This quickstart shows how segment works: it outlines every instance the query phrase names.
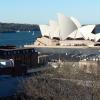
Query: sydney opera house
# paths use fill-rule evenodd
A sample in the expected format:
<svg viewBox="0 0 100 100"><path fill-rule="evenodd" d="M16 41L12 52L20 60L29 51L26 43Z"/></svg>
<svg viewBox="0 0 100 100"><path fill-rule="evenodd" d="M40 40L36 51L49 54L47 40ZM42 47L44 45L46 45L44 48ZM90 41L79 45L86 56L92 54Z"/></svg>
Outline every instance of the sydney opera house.
<svg viewBox="0 0 100 100"><path fill-rule="evenodd" d="M25 47L29 47L46 48L92 48L97 47L99 48L100 33L96 34L94 33L95 25L86 25L82 26L78 20L76 18L72 17L68 17L64 15L59 13L58 16L58 21L50 20L48 26L47 24L45 25L39 25L41 32L42 36L41 38L37 38L37 39L34 43L33 45L25 45Z"/></svg>

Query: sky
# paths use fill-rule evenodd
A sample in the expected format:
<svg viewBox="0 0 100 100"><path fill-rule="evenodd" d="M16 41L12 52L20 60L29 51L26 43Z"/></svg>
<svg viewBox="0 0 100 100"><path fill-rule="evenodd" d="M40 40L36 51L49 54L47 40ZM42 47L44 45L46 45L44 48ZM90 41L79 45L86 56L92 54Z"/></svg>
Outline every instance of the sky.
<svg viewBox="0 0 100 100"><path fill-rule="evenodd" d="M78 19L81 23L82 24L100 24L100 0L0 0L0 22L15 23L20 23L37 24L46 24L48 23L50 19L55 20L57 20L57 13L62 13L67 16L73 16Z"/></svg>

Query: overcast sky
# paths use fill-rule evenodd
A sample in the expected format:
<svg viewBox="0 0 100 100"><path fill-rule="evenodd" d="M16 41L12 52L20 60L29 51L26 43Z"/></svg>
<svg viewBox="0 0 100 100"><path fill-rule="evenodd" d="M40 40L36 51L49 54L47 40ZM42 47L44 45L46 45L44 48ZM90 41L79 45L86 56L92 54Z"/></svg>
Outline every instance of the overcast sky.
<svg viewBox="0 0 100 100"><path fill-rule="evenodd" d="M62 13L67 16L73 16L77 18L82 24L100 24L100 0L0 0L0 22L6 22L19 23L23 23L40 24L47 24L50 19L58 20L57 19L57 13L61 12Z"/></svg>

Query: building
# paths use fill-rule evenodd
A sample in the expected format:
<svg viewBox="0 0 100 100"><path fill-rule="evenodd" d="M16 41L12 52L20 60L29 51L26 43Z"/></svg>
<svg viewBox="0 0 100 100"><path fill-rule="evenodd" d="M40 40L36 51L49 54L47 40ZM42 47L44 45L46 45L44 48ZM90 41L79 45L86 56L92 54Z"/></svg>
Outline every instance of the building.
<svg viewBox="0 0 100 100"><path fill-rule="evenodd" d="M42 37L38 38L37 39L34 43L35 44L29 45L24 45L24 47L29 47L33 48L39 52L44 53L44 52L47 53L47 52L52 53L64 53L68 52L67 53L71 51L76 50L81 51L86 53L88 51L94 52L96 49L98 53L99 52L99 48L100 44L99 39L100 41L100 33L96 34L94 33L95 27L97 25L84 25L84 26L80 24L80 23L76 18L72 17L68 17L64 15L59 13L58 16L58 20L56 21L51 20L50 19L49 24L43 25L39 25L41 31Z"/></svg>
<svg viewBox="0 0 100 100"><path fill-rule="evenodd" d="M88 74L92 74L100 76L100 67L99 66L100 62L90 61L85 62L87 61L79 61L79 67L80 71L84 72Z"/></svg>
<svg viewBox="0 0 100 100"><path fill-rule="evenodd" d="M14 49L0 49L0 58L3 59L13 59L14 61L15 66L20 65L26 65L30 67L35 67L38 63L38 51L37 53L34 49L30 48L18 48Z"/></svg>
<svg viewBox="0 0 100 100"><path fill-rule="evenodd" d="M98 41L98 39L96 35L95 35L93 31L95 27L95 25L88 25L82 26L78 20L76 18L72 17L68 17L64 15L59 13L58 16L58 21L51 21L51 19L48 25L40 25L40 29L42 34L42 37L48 37L50 39L57 39L57 38L62 41L65 41L70 39L73 40L80 40L82 39L87 40L91 40Z"/></svg>

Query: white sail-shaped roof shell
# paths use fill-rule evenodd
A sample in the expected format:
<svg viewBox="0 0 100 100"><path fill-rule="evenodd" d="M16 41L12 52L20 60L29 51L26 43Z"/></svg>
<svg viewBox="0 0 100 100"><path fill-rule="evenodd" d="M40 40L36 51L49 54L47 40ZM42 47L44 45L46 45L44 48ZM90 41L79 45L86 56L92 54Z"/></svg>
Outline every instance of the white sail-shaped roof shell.
<svg viewBox="0 0 100 100"><path fill-rule="evenodd" d="M93 37L95 37L93 33L92 32L95 27L95 25L88 25L84 26L78 29L79 32L83 35L86 40L89 39L93 39Z"/></svg>
<svg viewBox="0 0 100 100"><path fill-rule="evenodd" d="M100 33L99 33L95 35L95 40L96 42L99 41L100 37Z"/></svg>
<svg viewBox="0 0 100 100"><path fill-rule="evenodd" d="M39 25L41 32L42 36L49 36L50 34L50 27L47 25Z"/></svg>
<svg viewBox="0 0 100 100"><path fill-rule="evenodd" d="M50 29L50 36L51 38L56 37L60 37L59 34L59 27L57 22L52 20L49 21Z"/></svg>
<svg viewBox="0 0 100 100"><path fill-rule="evenodd" d="M89 40L95 40L95 34L91 33L89 33Z"/></svg>
<svg viewBox="0 0 100 100"><path fill-rule="evenodd" d="M92 33L93 29L94 29L95 25L86 25L88 26L84 26L80 28L79 28L70 34L69 34L67 38L69 38L69 37L73 39L82 38L86 39L85 40L89 39L87 40L94 40L95 38L95 34Z"/></svg>
<svg viewBox="0 0 100 100"><path fill-rule="evenodd" d="M46 32L46 29L47 25L39 25L39 27L42 35L43 37Z"/></svg>
<svg viewBox="0 0 100 100"><path fill-rule="evenodd" d="M61 39L60 35L60 31L59 26L58 27L57 26L55 30L52 38L56 37L57 38Z"/></svg>
<svg viewBox="0 0 100 100"><path fill-rule="evenodd" d="M95 36L94 35L92 32L95 27L95 25L87 25L85 26L84 26L78 29L80 33L82 33L84 37L86 40L91 38Z"/></svg>
<svg viewBox="0 0 100 100"><path fill-rule="evenodd" d="M58 20L60 32L60 38L63 40L65 40L69 34L73 32L73 31L77 29L77 27L75 23L68 17L67 17L62 14L58 14Z"/></svg>
<svg viewBox="0 0 100 100"><path fill-rule="evenodd" d="M84 36L78 31L80 30L75 30L75 31L70 34L69 34L67 38L77 39L82 38L84 39Z"/></svg>
<svg viewBox="0 0 100 100"><path fill-rule="evenodd" d="M76 23L77 28L80 28L81 26L80 22L75 18L74 17L70 17L70 18L74 23L75 25Z"/></svg>

